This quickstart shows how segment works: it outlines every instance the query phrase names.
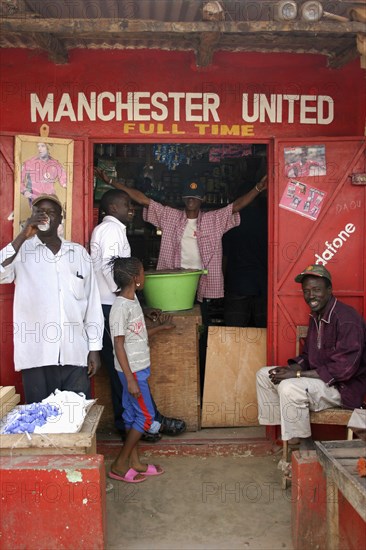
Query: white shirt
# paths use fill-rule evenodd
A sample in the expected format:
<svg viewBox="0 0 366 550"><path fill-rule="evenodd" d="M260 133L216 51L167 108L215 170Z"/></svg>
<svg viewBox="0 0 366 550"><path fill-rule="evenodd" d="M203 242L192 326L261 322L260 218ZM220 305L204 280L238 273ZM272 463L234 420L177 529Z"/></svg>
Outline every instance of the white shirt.
<svg viewBox="0 0 366 550"><path fill-rule="evenodd" d="M107 264L113 256L127 257L131 257L131 249L127 238L125 225L113 216L107 215L100 224L96 226L92 232L90 246L93 265L101 298L101 303L107 305L112 305L116 297L115 293L117 288L114 282L111 267Z"/></svg>
<svg viewBox="0 0 366 550"><path fill-rule="evenodd" d="M184 231L181 243L181 267L185 269L202 269L202 262L197 242L197 219L192 219L188 218Z"/></svg>
<svg viewBox="0 0 366 550"><path fill-rule="evenodd" d="M85 249L79 244L63 240L59 252L55 255L35 236L24 242L12 263L5 267L0 266L0 284L15 282L14 305L14 362L16 371L47 365L64 365L87 366L88 352L102 349L102 339L104 322L99 293L92 267L91 258ZM0 251L0 264L15 253L14 247L10 244Z"/></svg>

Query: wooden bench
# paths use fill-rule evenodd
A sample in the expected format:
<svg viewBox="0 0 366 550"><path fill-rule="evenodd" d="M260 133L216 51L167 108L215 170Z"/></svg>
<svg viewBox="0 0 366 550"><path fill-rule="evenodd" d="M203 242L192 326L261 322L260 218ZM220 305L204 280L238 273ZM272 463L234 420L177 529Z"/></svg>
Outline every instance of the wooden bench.
<svg viewBox="0 0 366 550"><path fill-rule="evenodd" d="M353 411L351 410L340 408L328 408L318 412L310 411L310 424L334 425L347 426ZM296 356L299 355L302 346L307 334L308 326L297 326L296 333ZM288 441L283 441L283 452L282 457L285 462L289 462L289 448ZM348 427L347 434L347 440L353 440L353 431ZM284 475L282 484L284 489L286 487L288 477Z"/></svg>

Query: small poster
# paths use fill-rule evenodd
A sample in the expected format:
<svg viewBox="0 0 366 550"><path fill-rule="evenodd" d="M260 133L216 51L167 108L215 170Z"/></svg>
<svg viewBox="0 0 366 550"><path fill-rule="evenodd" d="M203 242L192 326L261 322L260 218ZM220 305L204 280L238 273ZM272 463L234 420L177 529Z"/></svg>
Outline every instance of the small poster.
<svg viewBox="0 0 366 550"><path fill-rule="evenodd" d="M288 181L287 185L281 198L279 206L285 209L290 210L300 215L313 220L317 219L320 213L326 193L314 187L299 181L293 179Z"/></svg>
<svg viewBox="0 0 366 550"><path fill-rule="evenodd" d="M322 176L326 175L326 168L325 145L314 145L312 146L303 146L287 147L284 149L285 171L285 177L295 178L307 176Z"/></svg>
<svg viewBox="0 0 366 550"><path fill-rule="evenodd" d="M31 214L33 201L38 196L42 194L55 194L63 205L63 219L59 229L59 235L67 239L71 239L73 172L73 162L74 140L66 139L23 135L16 135L15 139L14 190L14 238L17 236L24 223Z"/></svg>

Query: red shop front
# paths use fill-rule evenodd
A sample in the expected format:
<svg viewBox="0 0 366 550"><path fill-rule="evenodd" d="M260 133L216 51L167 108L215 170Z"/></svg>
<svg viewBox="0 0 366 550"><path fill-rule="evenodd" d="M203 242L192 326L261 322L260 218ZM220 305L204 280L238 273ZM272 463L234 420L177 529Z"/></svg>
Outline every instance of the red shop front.
<svg viewBox="0 0 366 550"><path fill-rule="evenodd" d="M365 220L366 191L356 174L366 174L364 129L365 123L365 74L356 60L337 70L328 69L323 56L302 54L216 53L212 65L204 69L196 67L192 53L143 50L110 51L72 50L67 65L55 65L43 55L25 50L1 49L1 106L1 246L13 239L14 180L15 136L39 136L42 124L49 126L49 137L73 140L73 172L71 238L87 246L94 223L93 167L97 144L124 146L167 144L248 144L264 150L269 181L268 198L268 295L267 364L282 364L294 354L296 326L307 324L308 313L299 286L294 283L294 276L308 264L316 262L327 266L333 276L335 294L365 316L366 306ZM1 303L1 384L21 386L20 377L14 373L12 354L12 288L5 284L0 289ZM307 154L308 169L299 169L296 158Z"/></svg>

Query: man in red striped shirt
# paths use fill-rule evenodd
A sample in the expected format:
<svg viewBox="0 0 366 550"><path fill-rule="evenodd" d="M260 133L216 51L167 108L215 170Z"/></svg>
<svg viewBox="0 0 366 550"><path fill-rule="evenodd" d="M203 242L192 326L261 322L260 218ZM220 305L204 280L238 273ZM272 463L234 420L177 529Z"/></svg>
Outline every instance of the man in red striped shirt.
<svg viewBox="0 0 366 550"><path fill-rule="evenodd" d="M204 269L208 271L207 275L201 275L197 293L197 300L202 303L206 299L222 298L224 294L224 280L222 270L222 245L221 241L223 234L240 224L240 218L239 211L252 202L259 193L267 188L267 178L266 176L248 192L223 208L202 212L201 207L204 200L204 190L201 183L190 180L183 187L182 196L185 208L181 210L160 204L136 189L127 187L119 182L112 183L115 187L124 191L129 195L131 199L144 207L143 219L162 230L160 252L157 266L158 270L183 268L188 269Z"/></svg>

